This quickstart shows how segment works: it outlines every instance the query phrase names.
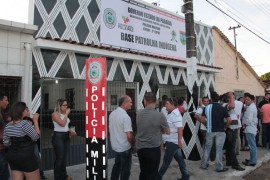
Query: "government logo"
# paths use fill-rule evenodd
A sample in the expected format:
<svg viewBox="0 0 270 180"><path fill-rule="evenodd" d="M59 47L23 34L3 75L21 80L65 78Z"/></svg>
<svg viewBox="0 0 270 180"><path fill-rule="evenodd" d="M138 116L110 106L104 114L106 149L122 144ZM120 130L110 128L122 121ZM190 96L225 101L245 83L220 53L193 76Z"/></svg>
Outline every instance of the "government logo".
<svg viewBox="0 0 270 180"><path fill-rule="evenodd" d="M180 41L182 45L186 45L186 32L182 31L180 31Z"/></svg>
<svg viewBox="0 0 270 180"><path fill-rule="evenodd" d="M116 13L114 12L115 11L109 8L106 8L104 11L103 19L106 27L110 29L113 29L116 25L117 20L116 15Z"/></svg>
<svg viewBox="0 0 270 180"><path fill-rule="evenodd" d="M88 74L88 81L89 79L90 83L95 84L97 84L100 80L102 76L102 71L101 64L98 62L93 62L89 65Z"/></svg>

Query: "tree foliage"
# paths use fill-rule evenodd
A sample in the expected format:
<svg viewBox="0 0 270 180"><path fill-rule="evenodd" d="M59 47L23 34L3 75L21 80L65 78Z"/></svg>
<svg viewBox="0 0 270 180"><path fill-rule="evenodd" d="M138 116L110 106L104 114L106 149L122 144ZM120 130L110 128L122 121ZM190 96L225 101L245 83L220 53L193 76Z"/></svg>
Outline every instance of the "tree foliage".
<svg viewBox="0 0 270 180"><path fill-rule="evenodd" d="M261 74L261 78L263 81L270 80L270 72L266 73L262 75Z"/></svg>

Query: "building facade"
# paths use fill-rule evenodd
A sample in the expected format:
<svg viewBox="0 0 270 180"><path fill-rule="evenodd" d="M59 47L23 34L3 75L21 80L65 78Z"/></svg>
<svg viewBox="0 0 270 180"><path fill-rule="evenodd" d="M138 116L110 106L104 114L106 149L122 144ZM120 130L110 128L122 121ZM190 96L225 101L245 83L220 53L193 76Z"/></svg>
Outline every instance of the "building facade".
<svg viewBox="0 0 270 180"><path fill-rule="evenodd" d="M236 98L242 97L245 92L248 92L256 96L264 96L265 86L260 77L256 73L245 59L240 52L237 52L237 60L236 57L236 50L234 46L228 39L217 27L213 27L212 31L214 42L215 51L214 52L214 58L215 60L214 65L223 68L221 72L215 75L215 80L216 90L220 95L226 92L231 91L235 92Z"/></svg>
<svg viewBox="0 0 270 180"><path fill-rule="evenodd" d="M39 27L38 31L35 35L35 45L33 48L33 90L32 109L34 112L40 110L42 115L42 125L43 129L42 144L41 143L44 164L46 169L52 168L53 152L50 142L50 135L52 131L52 124L50 115L54 108L54 104L57 99L64 97L69 100L72 111L71 115L75 126L79 136L72 140L71 146L70 165L85 162L85 150L84 113L85 109L84 104L84 83L86 71L85 68L85 59L93 57L107 57L107 108L108 114L117 107L115 100L125 93L131 96L134 103L133 109L128 112L132 119L134 129L136 132L136 110L143 108L143 97L146 92L152 91L156 93L158 98L166 95L169 97L185 97L187 94L187 80L186 69L187 65L186 61L170 58L162 57L144 52L135 52L123 48L108 46L103 46L100 42L100 28L102 20L101 13L101 0L86 0L84 1L72 0L59 1L35 0L34 5L33 23ZM196 22L195 29L197 36L197 47L198 51L197 72L194 76L195 81L194 92L188 103L188 108L193 107L194 110L198 103L198 98L209 95L215 88L214 78L216 73L220 72L220 68L214 67L214 47L213 38L210 27ZM193 120L190 113L185 113L184 118L184 153L187 158L198 160L202 155L201 144L198 135L199 124ZM139 1L134 2L146 7L151 8L177 18L182 17L171 13L150 4ZM77 158L78 154L82 154L82 158ZM108 153L110 157L110 147L108 147Z"/></svg>
<svg viewBox="0 0 270 180"><path fill-rule="evenodd" d="M36 30L37 30L37 26L4 20L0 19L0 82L0 90L9 97L10 105L19 100L25 101L30 107L32 100L32 96L31 92L32 88L32 44L34 40L33 35Z"/></svg>
<svg viewBox="0 0 270 180"><path fill-rule="evenodd" d="M164 95L171 97L186 97L188 93L187 61L168 57L163 57L145 52L130 51L124 48L109 46L103 46L100 42L100 30L102 21L101 8L101 0L55 0L51 1L43 0L33 0L30 5L30 15L34 25L23 24L4 20L0 20L0 86L9 97L11 104L19 99L30 105L31 112L40 112L42 129L41 142L41 152L44 169L51 169L53 165L53 149L51 143L51 136L53 129L52 121L50 116L54 109L55 103L58 98L66 98L72 111L70 116L71 124L75 126L78 136L72 139L68 165L85 163L85 88L84 82L86 73L85 60L92 57L106 57L107 61L107 115L117 107L117 100L121 95L126 94L132 97L134 104L128 113L132 117L133 128L136 133L136 111L143 108L143 97L146 91L154 91L159 99ZM218 28L195 22L195 29L197 44L197 68L194 77L195 82L192 95L188 100L188 109L197 109L198 99L204 96L210 96L210 92L215 90L220 94L233 90L237 96L241 96L245 91L261 97L264 93L264 88L257 75L242 56L238 52L238 71L236 68L235 49L223 33ZM189 159L198 160L202 155L201 141L198 135L199 125L192 117L192 113L184 113L184 154ZM133 1L141 5L170 15L177 18L182 17L150 4L139 1ZM109 158L113 156L109 143L107 149Z"/></svg>

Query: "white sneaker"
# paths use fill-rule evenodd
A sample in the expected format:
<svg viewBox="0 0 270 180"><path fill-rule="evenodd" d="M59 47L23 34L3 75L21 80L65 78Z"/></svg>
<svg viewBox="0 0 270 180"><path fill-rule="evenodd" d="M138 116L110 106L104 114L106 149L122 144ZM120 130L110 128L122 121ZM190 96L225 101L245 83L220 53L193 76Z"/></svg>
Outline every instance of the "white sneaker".
<svg viewBox="0 0 270 180"><path fill-rule="evenodd" d="M209 160L208 164L210 165L214 165L215 163L215 161L213 161Z"/></svg>

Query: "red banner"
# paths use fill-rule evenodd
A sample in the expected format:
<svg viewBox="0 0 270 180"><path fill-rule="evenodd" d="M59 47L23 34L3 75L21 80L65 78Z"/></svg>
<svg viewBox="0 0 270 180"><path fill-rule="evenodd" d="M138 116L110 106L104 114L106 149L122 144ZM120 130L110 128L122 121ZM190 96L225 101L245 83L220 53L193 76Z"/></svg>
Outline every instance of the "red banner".
<svg viewBox="0 0 270 180"><path fill-rule="evenodd" d="M105 139L106 137L106 81L106 58L92 58L86 60L86 138L94 138L92 137Z"/></svg>
<svg viewBox="0 0 270 180"><path fill-rule="evenodd" d="M91 58L86 60L86 81L85 85L86 91L86 115L85 119L86 135L86 180L101 179L106 179L107 174L106 169L107 171L106 163L107 165L106 154L106 120L106 116L107 112L106 103L106 58Z"/></svg>

